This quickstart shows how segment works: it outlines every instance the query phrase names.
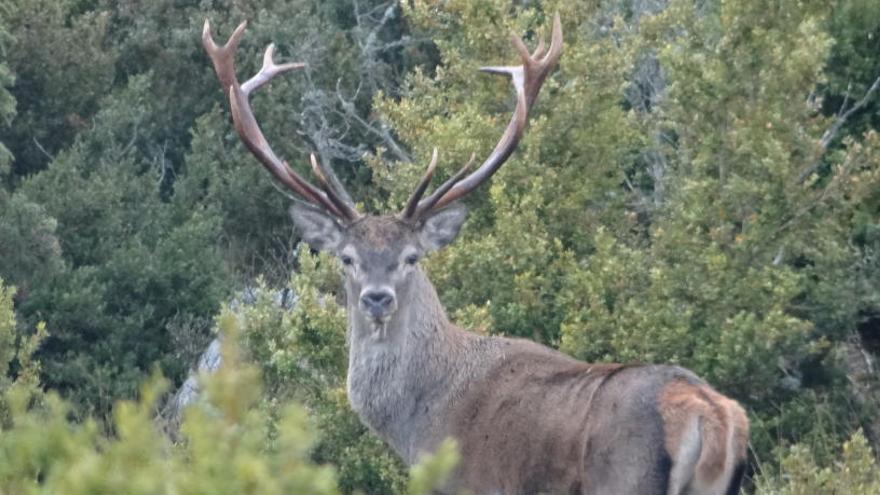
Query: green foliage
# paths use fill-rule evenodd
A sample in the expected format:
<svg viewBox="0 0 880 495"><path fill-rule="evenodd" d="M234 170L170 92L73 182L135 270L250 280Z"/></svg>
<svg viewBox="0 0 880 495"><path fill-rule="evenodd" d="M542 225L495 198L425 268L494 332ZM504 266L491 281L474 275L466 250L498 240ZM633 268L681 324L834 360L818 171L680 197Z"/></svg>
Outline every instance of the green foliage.
<svg viewBox="0 0 880 495"><path fill-rule="evenodd" d="M0 375L5 380L6 371L14 356L15 330L15 322L12 304L12 295L13 289L6 287L0 280L0 368L3 372Z"/></svg>
<svg viewBox="0 0 880 495"><path fill-rule="evenodd" d="M13 171L17 175L25 175L44 168L51 156L71 143L76 135L89 127L89 119L94 115L99 99L108 92L114 81L113 65L118 53L106 43L108 16L103 12L97 11L75 14L70 11L72 2L53 0L8 0L3 21L12 38L4 54L9 68L15 75L15 85L10 89L17 105L17 114L12 124L0 130L0 140L9 146L15 158Z"/></svg>
<svg viewBox="0 0 880 495"><path fill-rule="evenodd" d="M12 295L13 289L5 287L0 278L0 398L0 427L9 424L9 416L8 405L4 396L10 385L10 381L7 375L11 364L15 356L15 344L16 338L14 313L12 307Z"/></svg>
<svg viewBox="0 0 880 495"><path fill-rule="evenodd" d="M448 479L449 475L459 460L456 442L451 439L446 439L433 454L422 457L418 463L410 469L410 478L407 489L408 495L414 495L431 492L432 488L442 486Z"/></svg>
<svg viewBox="0 0 880 495"><path fill-rule="evenodd" d="M258 493L262 494L301 493L336 494L334 469L313 464L307 456L314 439L306 412L300 407L286 405L276 419L258 406L260 390L258 371L240 361L234 344L235 320L228 314L219 323L229 337L223 351L225 367L207 382L205 399L188 410L183 425L186 441L175 446L157 429L153 419L154 405L166 384L156 376L142 388L138 401L123 401L115 407L112 423L113 435L105 435L93 420L73 424L68 420L69 408L51 393L40 407L29 407L27 402L13 400L11 426L0 431L0 490L4 493L67 493L71 494L152 493Z"/></svg>
<svg viewBox="0 0 880 495"><path fill-rule="evenodd" d="M15 81L15 76L8 64L8 52L12 39L10 32L10 22L9 17L12 7L6 0L0 3L0 130L8 127L16 112L16 101L10 90ZM0 140L0 178L8 173L12 157L11 153L6 145Z"/></svg>
<svg viewBox="0 0 880 495"><path fill-rule="evenodd" d="M54 160L46 170L25 180L0 209L8 236L0 244L4 249L9 242L8 277L28 291L19 298L20 315L29 326L45 319L51 335L40 351L45 383L72 400L78 412L105 415L118 398L135 396L138 385L157 361L177 381L189 363L175 361L166 326L172 319L187 315L205 317L215 314L229 279L215 244L220 229L218 218L201 209L191 209L183 215L161 197L160 185L151 162L128 146L128 132L138 127L144 112L149 112L151 86L146 78L134 78L125 90L106 99L93 128ZM58 194L59 185L63 185L64 194Z"/></svg>
<svg viewBox="0 0 880 495"><path fill-rule="evenodd" d="M221 112L214 110L200 117L195 123L190 154L186 158L187 174L175 181L173 203L181 215L194 208L204 207L221 222L224 257L229 264L249 277L263 275L278 284L287 280L287 269L291 264L289 258L296 239L292 238L285 197L277 191L265 172L238 144L236 139L229 135L229 127ZM210 89L216 85L216 81L210 81Z"/></svg>
<svg viewBox="0 0 880 495"><path fill-rule="evenodd" d="M880 49L880 27L875 20L880 13L880 5L870 0L834 1L828 14L828 30L835 40L827 64L827 93L822 102L823 113L829 115L848 110L847 105L863 98L867 90L880 75L880 63L875 55ZM846 124L846 131L842 135L859 135L870 129L877 129L880 124L880 101L876 97L865 102L865 110L852 116Z"/></svg>
<svg viewBox="0 0 880 495"><path fill-rule="evenodd" d="M34 389L24 390L22 375L13 387L0 381L0 489L0 493L131 494L285 494L289 493L334 494L340 492L335 468L315 463L311 457L319 439L314 422L303 407L275 398L270 402L264 401L259 369L243 360L239 348L239 316L225 311L218 320L223 339L222 352L223 367L215 374L205 378L205 396L186 410L181 432L183 441L173 444L157 427L154 416L155 405L168 383L155 375L142 386L137 400L116 403L107 434L94 420L70 422L70 407L53 393L44 396ZM454 444L447 442L439 452L416 467L408 493L415 495L428 493L442 482L457 460ZM0 343L12 333L11 291L0 288ZM18 357L27 369L36 364L24 355ZM359 485L370 493L382 493L367 485ZM24 347L25 355L35 350L33 344Z"/></svg>
<svg viewBox="0 0 880 495"><path fill-rule="evenodd" d="M563 325L562 348L582 357L607 360L669 362L688 366L713 383L739 395L766 398L775 392L754 387L755 383L773 383L778 373L775 357L781 354L794 355L801 350L809 325L785 313L786 304L798 293L796 275L780 270L736 270L730 258L713 245L705 247L700 258L692 258L686 265L646 259L644 253L616 243L601 229L596 234L597 247L586 269L576 271L568 278L570 285L563 296L578 311L570 313Z"/></svg>
<svg viewBox="0 0 880 495"><path fill-rule="evenodd" d="M783 455L778 473L770 476L765 475L758 478L756 493L763 495L810 495L819 493L833 495L872 495L880 492L880 470L873 452L861 431L856 431L843 445L838 459L830 467L817 465L810 450L804 445L793 446Z"/></svg>
<svg viewBox="0 0 880 495"><path fill-rule="evenodd" d="M16 324L12 301L15 288L5 286L4 281L0 278L0 434L12 424L11 406L20 403L38 403L41 396L39 379L40 363L33 359L33 354L47 335L45 325L40 323L31 335L20 335L16 328Z"/></svg>
<svg viewBox="0 0 880 495"><path fill-rule="evenodd" d="M10 195L0 190L0 271L8 282L14 284L26 294L31 287L43 285L64 266L61 254L61 248L57 234L57 221L49 215L41 205L30 200L23 195L15 194Z"/></svg>

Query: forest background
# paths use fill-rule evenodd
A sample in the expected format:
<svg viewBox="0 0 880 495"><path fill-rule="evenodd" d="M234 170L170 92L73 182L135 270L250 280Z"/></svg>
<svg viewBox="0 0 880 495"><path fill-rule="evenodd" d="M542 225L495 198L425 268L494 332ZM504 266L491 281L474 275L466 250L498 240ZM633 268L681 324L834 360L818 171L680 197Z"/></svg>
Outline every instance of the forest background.
<svg viewBox="0 0 880 495"><path fill-rule="evenodd" d="M514 62L510 33L535 43L558 10L564 23L565 50L558 69L547 81L521 148L482 193L469 200L470 218L458 242L425 262L453 319L477 332L528 337L584 360L673 363L689 367L747 408L752 424L748 491L769 494L880 493L877 355L880 351L880 3L873 0L619 0L570 2L314 0L0 0L0 493L422 493L444 477L456 460L453 444L410 473L350 412L345 398L345 326L336 261L302 247L286 213L290 202L238 142L199 34L207 17L222 39L244 18L251 23L238 55L240 76L256 72L264 45L275 41L280 58L309 64L255 95L254 108L276 150L306 174L307 154L314 151L368 212L396 211L437 146L441 150L438 174L446 177L473 153L487 155L514 105L507 82L475 71L481 65ZM162 415L170 394L217 333L224 335L223 368L206 382L204 396L176 421Z"/></svg>

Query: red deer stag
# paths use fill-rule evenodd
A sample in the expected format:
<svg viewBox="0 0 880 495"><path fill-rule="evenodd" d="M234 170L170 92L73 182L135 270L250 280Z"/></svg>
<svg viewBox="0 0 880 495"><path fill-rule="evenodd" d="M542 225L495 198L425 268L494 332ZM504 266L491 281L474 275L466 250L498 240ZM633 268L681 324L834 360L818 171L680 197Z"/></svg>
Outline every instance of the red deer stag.
<svg viewBox="0 0 880 495"><path fill-rule="evenodd" d="M229 100L234 126L244 144L277 179L301 198L291 209L294 223L311 246L333 253L342 261L347 299L349 362L347 381L349 402L360 418L410 465L449 436L457 440L462 459L445 491L484 494L735 494L739 489L745 461L748 423L742 408L687 370L674 366L648 365L587 364L530 341L473 334L450 322L431 282L419 265L421 257L454 241L467 211L458 200L487 180L514 151L526 127L528 116L544 80L558 62L562 49L561 23L555 16L549 48L542 42L532 54L518 36L512 39L523 65L483 68L487 72L509 76L516 93L516 106L509 125L489 157L471 174L468 165L424 198L436 164L437 152L401 214L389 216L363 215L331 186L313 154L311 164L320 188L308 183L274 153L261 132L249 103L250 93L281 73L297 68L301 64L274 64L272 44L267 48L261 71L241 85L234 72L234 55L246 25L242 23L223 47L214 42L206 21L202 40Z"/></svg>

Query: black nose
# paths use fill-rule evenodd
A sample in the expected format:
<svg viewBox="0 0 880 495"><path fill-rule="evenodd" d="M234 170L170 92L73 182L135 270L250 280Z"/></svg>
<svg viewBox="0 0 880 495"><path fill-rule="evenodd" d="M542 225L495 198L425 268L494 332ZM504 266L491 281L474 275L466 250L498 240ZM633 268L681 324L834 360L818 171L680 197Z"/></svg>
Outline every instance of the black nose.
<svg viewBox="0 0 880 495"><path fill-rule="evenodd" d="M390 306L394 300L392 292L382 290L380 291L372 291L364 293L361 298L361 301L365 308L371 312L375 316L381 316Z"/></svg>

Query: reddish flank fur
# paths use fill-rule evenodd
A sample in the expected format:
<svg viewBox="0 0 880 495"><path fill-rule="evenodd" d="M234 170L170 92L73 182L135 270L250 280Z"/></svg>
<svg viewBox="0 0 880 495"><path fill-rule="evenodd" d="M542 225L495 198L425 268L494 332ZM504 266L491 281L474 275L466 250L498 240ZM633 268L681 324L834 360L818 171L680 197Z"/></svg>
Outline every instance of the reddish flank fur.
<svg viewBox="0 0 880 495"><path fill-rule="evenodd" d="M748 437L748 419L741 406L704 384L695 384L679 380L665 386L659 396L658 408L664 420L665 448L674 462L688 462L683 459L677 459L680 453L688 450L688 442L692 443L699 455L690 480L680 480L681 488L689 490L680 493L706 493L723 493L730 484L732 476L739 466L745 462ZM697 428L696 439L690 433L695 424Z"/></svg>

